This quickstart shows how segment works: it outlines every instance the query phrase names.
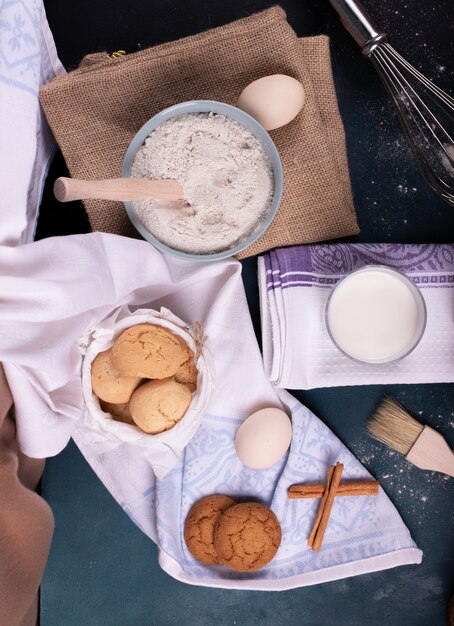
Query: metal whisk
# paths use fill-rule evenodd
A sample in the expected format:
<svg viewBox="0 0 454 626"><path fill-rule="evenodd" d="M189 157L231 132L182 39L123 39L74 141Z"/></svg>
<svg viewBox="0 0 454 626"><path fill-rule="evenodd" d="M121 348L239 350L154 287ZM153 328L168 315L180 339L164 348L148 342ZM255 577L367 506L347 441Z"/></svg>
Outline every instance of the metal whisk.
<svg viewBox="0 0 454 626"><path fill-rule="evenodd" d="M340 16L343 24L362 49L363 54L372 61L396 107L402 125L422 174L435 191L450 204L454 206L454 99L430 81L401 56L387 41L387 36L377 29L361 5L354 0L329 0Z"/></svg>

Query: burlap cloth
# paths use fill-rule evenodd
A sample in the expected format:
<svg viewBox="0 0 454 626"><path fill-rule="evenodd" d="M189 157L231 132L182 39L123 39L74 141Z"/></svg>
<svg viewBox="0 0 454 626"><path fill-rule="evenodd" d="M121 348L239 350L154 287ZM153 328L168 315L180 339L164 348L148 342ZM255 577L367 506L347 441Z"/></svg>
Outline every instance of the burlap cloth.
<svg viewBox="0 0 454 626"><path fill-rule="evenodd" d="M284 171L284 192L278 215L262 237L240 255L245 257L277 247L327 240L356 234L358 229L351 193L344 134L333 83L327 37L319 36L299 39L287 22L285 13L279 6L209 31L113 59L102 53L88 55L82 61L79 68L53 80L41 89L40 98L47 119L61 149L72 177L86 179L99 179L120 176L123 157L133 136L148 119L162 109L179 102L195 99L214 99L235 105L243 88L256 78L277 73L290 75L301 81L307 94L303 111L289 125L270 133L280 153ZM122 203L88 199L84 203L93 230L138 237L137 233L129 221Z"/></svg>

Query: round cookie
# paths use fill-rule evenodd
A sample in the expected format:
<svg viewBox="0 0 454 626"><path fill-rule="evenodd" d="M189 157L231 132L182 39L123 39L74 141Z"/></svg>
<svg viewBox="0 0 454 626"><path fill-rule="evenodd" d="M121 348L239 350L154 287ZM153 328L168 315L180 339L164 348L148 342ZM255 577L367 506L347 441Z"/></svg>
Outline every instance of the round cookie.
<svg viewBox="0 0 454 626"><path fill-rule="evenodd" d="M184 538L189 551L198 561L211 565L219 563L218 556L213 543L214 537L214 528L221 514L236 503L231 497L220 495L211 495L203 498L195 503L191 508L185 520L184 533Z"/></svg>
<svg viewBox="0 0 454 626"><path fill-rule="evenodd" d="M278 520L273 512L259 503L249 502L235 505L225 511L219 518L215 527L214 544L220 563L240 572L250 572L258 570L272 560L278 550L282 536L281 528Z"/></svg>
<svg viewBox="0 0 454 626"><path fill-rule="evenodd" d="M103 411L111 415L112 419L123 423L130 424L135 424L131 416L129 409L129 403L114 403L106 402L100 399L100 406Z"/></svg>
<svg viewBox="0 0 454 626"><path fill-rule="evenodd" d="M117 404L128 402L133 392L142 381L142 377L136 377L122 376L115 367L112 361L112 349L98 353L91 365L91 379L92 389L96 396L102 400Z"/></svg>
<svg viewBox="0 0 454 626"><path fill-rule="evenodd" d="M130 413L136 425L149 434L156 434L170 429L184 416L192 399L192 393L186 385L181 384L171 378L164 380L153 380L145 383L134 392L129 403Z"/></svg>
<svg viewBox="0 0 454 626"><path fill-rule="evenodd" d="M190 358L182 364L180 366L175 375L175 380L178 382L190 385L191 386L195 386L197 382L198 369L196 368L194 356L191 352Z"/></svg>
<svg viewBox="0 0 454 626"><path fill-rule="evenodd" d="M163 379L175 375L181 364L188 360L191 350L182 339L164 327L151 324L139 324L125 330L117 339L112 348L112 363L123 376L135 376L153 379Z"/></svg>

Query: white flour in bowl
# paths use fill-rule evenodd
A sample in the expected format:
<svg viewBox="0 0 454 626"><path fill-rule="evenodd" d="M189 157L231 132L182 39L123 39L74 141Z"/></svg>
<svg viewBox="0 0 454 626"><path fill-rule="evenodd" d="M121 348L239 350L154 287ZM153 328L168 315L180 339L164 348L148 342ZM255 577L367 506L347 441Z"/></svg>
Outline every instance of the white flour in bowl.
<svg viewBox="0 0 454 626"><path fill-rule="evenodd" d="M260 141L247 129L237 122L220 114L206 113L182 115L168 120L152 132L138 152L131 169L131 176L137 178L164 179L176 179L182 184L186 199L182 208L169 208L153 200L134 201L134 210L145 227L160 241L173 249L189 253L202 254L219 252L233 247L254 232L267 213L273 197L273 176L271 164Z"/></svg>

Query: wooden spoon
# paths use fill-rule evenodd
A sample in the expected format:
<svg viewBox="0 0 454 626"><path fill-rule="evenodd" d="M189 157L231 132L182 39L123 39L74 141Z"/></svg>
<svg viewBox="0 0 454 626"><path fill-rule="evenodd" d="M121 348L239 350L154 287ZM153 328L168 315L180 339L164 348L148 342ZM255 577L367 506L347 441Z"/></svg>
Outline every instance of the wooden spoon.
<svg viewBox="0 0 454 626"><path fill-rule="evenodd" d="M185 198L182 186L178 181L170 179L162 180L155 180L132 178L124 178L97 180L82 180L64 177L60 177L55 181L53 189L55 197L61 202L65 202L82 199L102 199L118 201L128 201L148 199L153 199L180 202Z"/></svg>

